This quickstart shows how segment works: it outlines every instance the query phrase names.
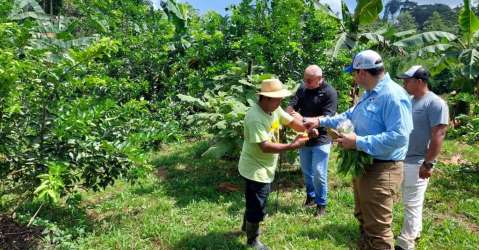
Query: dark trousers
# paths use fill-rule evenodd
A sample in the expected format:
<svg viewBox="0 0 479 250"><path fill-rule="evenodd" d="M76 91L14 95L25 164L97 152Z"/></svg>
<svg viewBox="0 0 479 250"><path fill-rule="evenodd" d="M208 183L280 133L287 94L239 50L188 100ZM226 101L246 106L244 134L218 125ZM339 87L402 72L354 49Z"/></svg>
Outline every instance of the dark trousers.
<svg viewBox="0 0 479 250"><path fill-rule="evenodd" d="M271 183L264 183L258 182L244 178L245 182L245 196L246 204L245 217L248 222L253 223L258 223L263 220L266 213L266 206L268 197L271 191Z"/></svg>

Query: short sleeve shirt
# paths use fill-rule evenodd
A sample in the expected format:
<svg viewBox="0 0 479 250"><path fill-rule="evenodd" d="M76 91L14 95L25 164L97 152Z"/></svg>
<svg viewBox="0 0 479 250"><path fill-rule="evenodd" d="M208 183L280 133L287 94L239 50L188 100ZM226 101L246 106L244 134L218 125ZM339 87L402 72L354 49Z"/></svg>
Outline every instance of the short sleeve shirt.
<svg viewBox="0 0 479 250"><path fill-rule="evenodd" d="M449 120L449 114L448 107L445 101L431 91L419 99L413 99L412 102L413 128L414 127L410 135L409 145L405 162L414 164L419 163L424 159L428 149L431 137L432 129L434 127L441 124L447 125Z"/></svg>
<svg viewBox="0 0 479 250"><path fill-rule="evenodd" d="M265 113L261 107L257 104L254 104L249 110L246 115L244 123L244 141L239 162L238 169L241 176L254 181L265 183L271 183L273 180L279 154L269 153L264 153L260 147L260 143L267 141L278 143L279 141L279 131L283 125L289 124L294 119L280 107L270 114Z"/></svg>

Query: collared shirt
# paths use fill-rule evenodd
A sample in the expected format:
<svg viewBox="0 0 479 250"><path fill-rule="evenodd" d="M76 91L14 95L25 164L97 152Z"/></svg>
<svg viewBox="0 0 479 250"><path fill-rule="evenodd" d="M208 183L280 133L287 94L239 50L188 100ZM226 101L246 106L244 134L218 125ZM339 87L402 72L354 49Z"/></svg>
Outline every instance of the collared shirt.
<svg viewBox="0 0 479 250"><path fill-rule="evenodd" d="M347 119L351 120L355 128L356 138L356 149L363 151L377 159L384 160L404 160L408 149L409 135L413 129L411 101L406 91L391 79L389 74L385 74L384 78L371 90L365 92L355 106L343 113L332 117L320 118L320 126L336 128L340 121Z"/></svg>
<svg viewBox="0 0 479 250"><path fill-rule="evenodd" d="M314 89L308 89L302 84L291 99L289 104L294 110L298 112L304 117L332 116L336 114L337 106L337 92L332 86L323 81L320 86ZM306 144L306 146L324 145L331 142L331 140L327 133L325 128L318 128L319 136L315 138L311 138Z"/></svg>

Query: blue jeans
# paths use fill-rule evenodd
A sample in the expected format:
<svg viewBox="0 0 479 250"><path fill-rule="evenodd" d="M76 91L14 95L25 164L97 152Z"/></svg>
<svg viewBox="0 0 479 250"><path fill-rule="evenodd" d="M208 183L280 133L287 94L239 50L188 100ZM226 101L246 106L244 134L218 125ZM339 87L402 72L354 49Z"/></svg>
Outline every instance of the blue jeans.
<svg viewBox="0 0 479 250"><path fill-rule="evenodd" d="M300 161L305 183L307 196L308 195L315 198L316 204L321 205L327 205L327 199L328 183L327 179L328 169L328 164L329 154L331 149L331 145L329 142L328 144L320 145L309 147L302 147L299 152L300 154Z"/></svg>

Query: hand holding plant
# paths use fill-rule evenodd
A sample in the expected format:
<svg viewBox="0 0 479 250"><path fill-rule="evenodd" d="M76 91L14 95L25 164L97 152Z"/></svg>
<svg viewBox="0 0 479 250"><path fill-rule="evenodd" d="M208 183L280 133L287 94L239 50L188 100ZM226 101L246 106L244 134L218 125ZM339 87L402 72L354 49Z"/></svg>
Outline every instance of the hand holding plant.
<svg viewBox="0 0 479 250"><path fill-rule="evenodd" d="M366 166L372 164L373 158L369 155L364 152L351 149L347 149L352 147L348 144L354 139L355 141L354 127L350 120L346 120L338 125L338 131L332 130L328 130L328 132L339 137L337 137L338 141L341 142L342 146L337 148L339 154L338 155L337 170L339 174L345 175L350 174L353 176L359 176L363 173Z"/></svg>
<svg viewBox="0 0 479 250"><path fill-rule="evenodd" d="M296 149L302 147L309 139L309 137L308 136L304 136L304 134L298 134L295 138L290 144L292 149Z"/></svg>

